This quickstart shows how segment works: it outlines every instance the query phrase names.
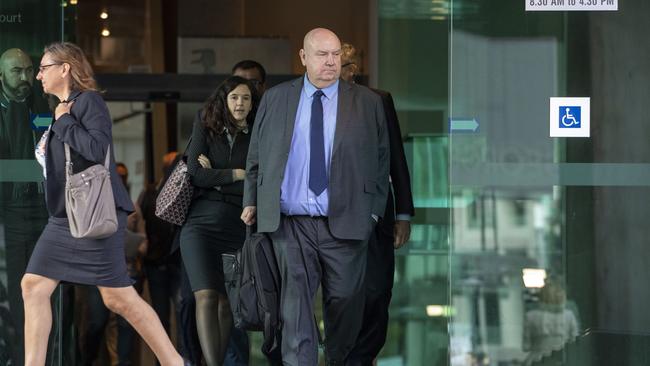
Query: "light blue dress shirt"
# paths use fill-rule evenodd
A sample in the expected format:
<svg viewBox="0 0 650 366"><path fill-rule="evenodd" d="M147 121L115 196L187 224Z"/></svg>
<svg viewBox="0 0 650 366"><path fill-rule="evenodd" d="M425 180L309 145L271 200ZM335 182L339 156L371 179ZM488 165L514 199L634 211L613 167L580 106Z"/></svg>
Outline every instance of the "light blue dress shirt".
<svg viewBox="0 0 650 366"><path fill-rule="evenodd" d="M329 193L327 187L318 197L308 188L310 152L310 131L311 107L314 93L317 89L308 79L305 75L297 111L289 155L281 188L280 206L282 214L291 215L328 216ZM320 98L323 106L324 142L327 174L329 178L331 157L334 138L336 128L339 80L322 90L324 95Z"/></svg>

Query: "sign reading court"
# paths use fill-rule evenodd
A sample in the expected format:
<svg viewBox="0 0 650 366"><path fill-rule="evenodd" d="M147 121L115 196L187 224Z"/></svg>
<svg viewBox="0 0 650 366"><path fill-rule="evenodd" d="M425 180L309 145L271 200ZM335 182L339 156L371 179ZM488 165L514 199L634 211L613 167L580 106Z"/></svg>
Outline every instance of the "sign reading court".
<svg viewBox="0 0 650 366"><path fill-rule="evenodd" d="M564 98L550 97L549 121L550 137L590 137L590 98Z"/></svg>
<svg viewBox="0 0 650 366"><path fill-rule="evenodd" d="M524 0L526 5L526 11L618 11L618 0Z"/></svg>

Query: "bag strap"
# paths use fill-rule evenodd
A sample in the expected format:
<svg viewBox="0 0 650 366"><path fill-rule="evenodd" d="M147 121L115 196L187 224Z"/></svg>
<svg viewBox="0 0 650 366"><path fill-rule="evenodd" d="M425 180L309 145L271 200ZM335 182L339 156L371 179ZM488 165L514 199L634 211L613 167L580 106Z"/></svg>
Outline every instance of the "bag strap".
<svg viewBox="0 0 650 366"><path fill-rule="evenodd" d="M186 156L187 152L187 151L189 148L192 140L192 136L190 136L187 143L184 151L183 152L182 156Z"/></svg>
<svg viewBox="0 0 650 366"><path fill-rule="evenodd" d="M65 154L66 164L66 182L68 178L68 177L72 175L72 166L70 148L68 144L64 143ZM105 158L104 163L104 167L108 170L109 170L110 162L110 153L111 145L109 144Z"/></svg>
<svg viewBox="0 0 650 366"><path fill-rule="evenodd" d="M256 223L255 223L251 225L246 225L246 239L250 238L256 231Z"/></svg>

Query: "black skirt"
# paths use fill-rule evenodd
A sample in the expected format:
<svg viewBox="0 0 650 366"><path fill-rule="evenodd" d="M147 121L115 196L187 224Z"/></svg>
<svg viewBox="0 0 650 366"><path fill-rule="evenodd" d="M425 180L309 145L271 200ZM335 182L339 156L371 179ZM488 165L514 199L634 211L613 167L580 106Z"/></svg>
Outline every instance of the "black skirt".
<svg viewBox="0 0 650 366"><path fill-rule="evenodd" d="M232 253L241 248L245 239L245 225L240 219L242 208L236 204L220 201L206 199L201 197L192 202L187 219L180 232L180 244L183 262L193 291L208 289L216 290L225 295L225 290L222 257L223 253Z"/></svg>
<svg viewBox="0 0 650 366"><path fill-rule="evenodd" d="M118 231L108 238L98 239L81 239L72 237L70 232L68 218L50 217L36 245L27 267L26 272L69 283L110 287L127 287L133 284L127 273L124 247L127 213L118 209Z"/></svg>

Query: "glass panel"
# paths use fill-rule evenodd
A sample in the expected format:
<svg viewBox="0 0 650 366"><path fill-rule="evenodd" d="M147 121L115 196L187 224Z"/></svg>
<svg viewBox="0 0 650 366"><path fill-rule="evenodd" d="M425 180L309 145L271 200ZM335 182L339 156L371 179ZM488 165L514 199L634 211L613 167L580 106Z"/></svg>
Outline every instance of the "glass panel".
<svg viewBox="0 0 650 366"><path fill-rule="evenodd" d="M452 315L450 322L450 365L642 365L646 362L649 318L645 310L648 294L643 278L647 265L640 259L649 254L646 243L649 232L643 218L647 216L649 154L645 119L650 69L649 47L644 39L648 29L639 20L650 14L650 8L646 1L628 1L616 12L526 12L522 0L490 2L451 0L452 20L450 35L450 192L452 211L450 284ZM562 111L549 110L551 97L591 97L591 138L550 138L549 129L559 124Z"/></svg>
<svg viewBox="0 0 650 366"><path fill-rule="evenodd" d="M144 189L146 180L145 173L145 127L146 113L151 112L146 108L146 104L141 102L109 102L107 104L114 124L112 129L116 162L125 164L128 170L128 179L127 188L133 202L137 202L138 197Z"/></svg>
<svg viewBox="0 0 650 366"><path fill-rule="evenodd" d="M20 283L35 244L47 220L44 200L42 168L34 159L34 146L51 120L47 116L49 109L40 84L35 78L43 48L48 43L62 39L63 21L63 9L58 1L37 1L1 0L0 5L0 77L2 93L0 93L0 365L24 365L23 337L24 315ZM73 352L69 352L71 343L72 317L67 306L71 288L61 286L53 297L54 324L47 361L60 364L65 360L70 361Z"/></svg>
<svg viewBox="0 0 650 366"><path fill-rule="evenodd" d="M387 340L377 360L377 365L446 365L448 350L447 316L451 315L449 305L449 260L448 255L449 217L448 162L449 140L444 127L448 112L448 4L412 1L380 0L378 4L379 13L378 28L378 44L379 88L391 92L395 102L411 177L412 191L416 213L412 220L411 242L396 252L395 270Z"/></svg>

